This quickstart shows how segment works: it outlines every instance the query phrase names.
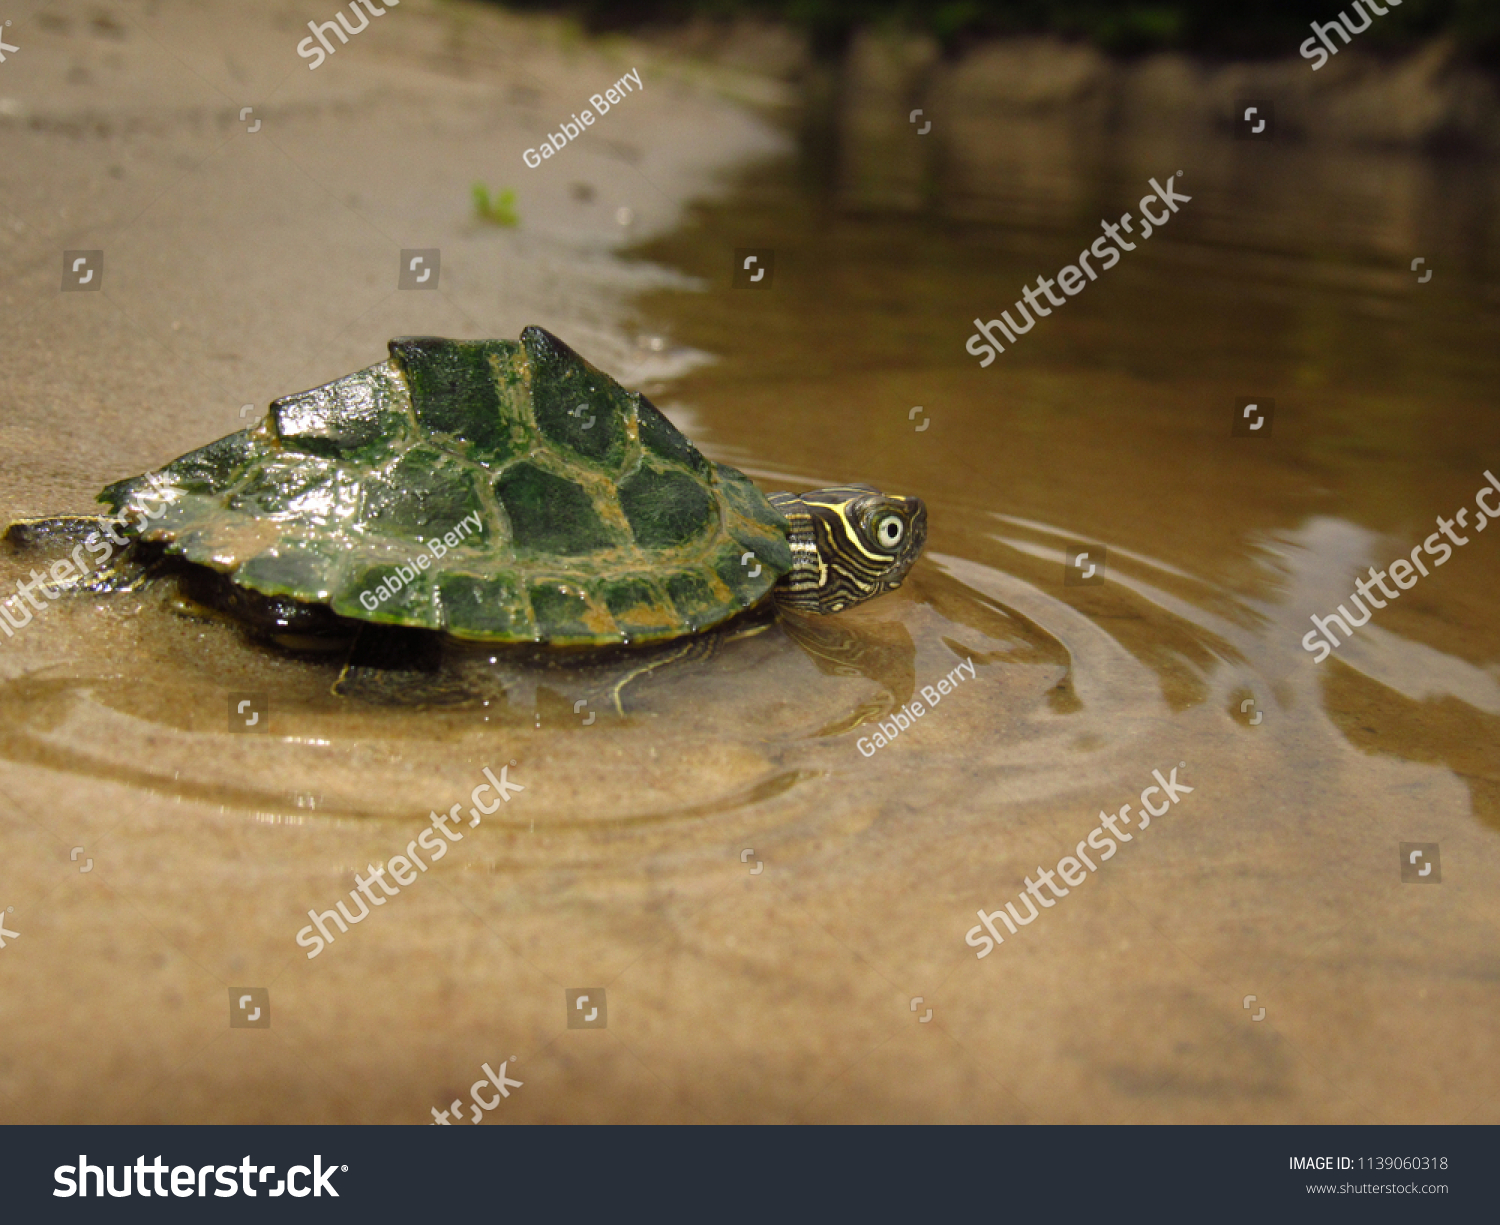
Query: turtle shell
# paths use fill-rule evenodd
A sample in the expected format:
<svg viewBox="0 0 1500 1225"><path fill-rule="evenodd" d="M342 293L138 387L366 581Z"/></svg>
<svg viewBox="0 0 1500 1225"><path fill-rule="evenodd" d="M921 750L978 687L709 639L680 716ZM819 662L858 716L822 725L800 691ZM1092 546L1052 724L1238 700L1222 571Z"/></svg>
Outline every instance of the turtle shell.
<svg viewBox="0 0 1500 1225"><path fill-rule="evenodd" d="M329 605L337 614L364 621L437 630L471 641L598 645L666 639L706 629L761 601L791 565L787 521L742 473L707 459L642 394L627 391L544 330L529 326L519 340L392 339L389 360L310 391L276 400L264 422L181 457L156 471L110 485L98 495L142 535L259 593Z"/></svg>

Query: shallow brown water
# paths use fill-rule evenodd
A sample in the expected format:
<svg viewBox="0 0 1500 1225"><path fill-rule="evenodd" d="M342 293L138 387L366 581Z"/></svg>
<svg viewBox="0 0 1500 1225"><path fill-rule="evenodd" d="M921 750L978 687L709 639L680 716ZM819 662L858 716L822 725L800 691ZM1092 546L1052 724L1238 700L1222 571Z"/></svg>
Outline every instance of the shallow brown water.
<svg viewBox="0 0 1500 1225"><path fill-rule="evenodd" d="M986 605L1028 627L1027 649L995 656L974 688L923 720L922 734L838 775L829 804L854 803L868 774L886 777L878 855L848 848L818 886L859 897L861 940L952 1005L948 1031L1037 1118L1493 1119L1498 961L1492 938L1500 870L1500 592L1496 532L1476 533L1320 665L1301 645L1311 617L1345 603L1364 567L1405 556L1474 499L1500 467L1494 169L1400 156L1239 145L1120 151L1022 189L1000 167L906 166L935 196L924 210L892 214L873 203L884 164L762 168L730 207L699 209L694 224L649 252L703 277L706 293L652 299L678 339L724 358L673 387L670 402L691 405L721 454L766 477L869 481L929 500L932 543L908 598L961 622L966 604ZM976 960L959 935L1087 833L1093 822L1178 760L1196 793L1148 833L1106 886ZM963 350L974 324L1011 306L1025 284L1066 264L1148 186L1174 172L1191 201L1160 231L985 368ZM761 293L728 286L727 248L774 247L775 285ZM1440 843L1442 886L1429 890L1401 882L1399 842ZM1108 548L1104 586L1066 586L1064 551L1076 542ZM1056 687L999 693L1027 656L1061 668ZM1240 403L1275 401L1269 436L1231 436ZM941 621L911 628L919 652L944 640ZM944 946L926 962L914 933L941 926ZM1411 1076L1383 1063L1392 1048L1415 1060Z"/></svg>
<svg viewBox="0 0 1500 1225"><path fill-rule="evenodd" d="M619 713L580 669L528 672L472 654L447 665L469 685L463 700L414 706L332 696L339 660L260 647L229 625L181 615L162 591L56 605L7 648L0 750L16 766L53 773L57 808L13 823L55 859L19 880L28 937L52 956L3 965L18 999L121 1001L98 1062L58 1071L91 1037L92 1013L55 1007L55 1033L2 1064L4 1092L26 1118L421 1121L502 1046L528 1078L506 1120L1500 1121L1494 1017L1500 998L1500 636L1495 533L1480 533L1320 665L1299 645L1310 617L1346 601L1358 571L1407 553L1498 471L1495 171L1396 155L1341 159L1280 146L1157 146L1051 164L1017 181L1011 161L929 168L930 211L886 212L864 193L881 166L770 164L641 255L702 278L702 292L663 291L639 302L639 329L717 360L651 393L713 457L742 467L767 490L860 480L928 500L930 551L901 592L828 622L779 622L631 682ZM467 834L447 869L309 961L292 934L475 784L503 764L527 790ZM1183 212L985 370L963 350L973 317L993 318L1038 274L1052 274L1158 179L1182 169ZM1114 811L1172 768L1193 791L1054 909L979 960L964 934ZM222 1027L224 985L270 983L277 1020L264 1045ZM873 730L967 660L975 672L873 753ZM563 990L583 982L608 988L608 1032L568 1029ZM730 287L733 248L775 248L774 281L766 292ZM1402 884L1399 843L1439 843L1441 884ZM1238 397L1276 401L1270 436L1230 437ZM1108 550L1103 585L1065 585L1068 545ZM266 734L230 734L229 705L240 694L268 701ZM95 877L80 878L61 854L115 838ZM1420 254L1435 272L1426 284L1406 269ZM91 1087L106 1063L119 1087Z"/></svg>

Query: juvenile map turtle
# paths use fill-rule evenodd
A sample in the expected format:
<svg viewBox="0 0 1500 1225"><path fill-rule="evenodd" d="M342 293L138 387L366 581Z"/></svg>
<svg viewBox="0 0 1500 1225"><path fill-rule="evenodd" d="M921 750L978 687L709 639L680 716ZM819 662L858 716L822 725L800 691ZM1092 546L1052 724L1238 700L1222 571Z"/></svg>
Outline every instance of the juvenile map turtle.
<svg viewBox="0 0 1500 1225"><path fill-rule="evenodd" d="M185 560L195 596L264 629L297 633L353 622L434 631L468 642L579 648L644 644L701 634L760 604L830 614L898 587L926 542L926 512L922 501L854 484L809 492L763 494L740 471L707 459L641 393L627 391L541 327L527 327L518 341L405 338L389 341L390 359L312 390L276 400L263 421L99 493L113 517L28 520L12 525L7 536L21 546L81 538L110 566L79 574L79 584L101 589L145 574L140 554ZM103 534L125 547L113 556Z"/></svg>

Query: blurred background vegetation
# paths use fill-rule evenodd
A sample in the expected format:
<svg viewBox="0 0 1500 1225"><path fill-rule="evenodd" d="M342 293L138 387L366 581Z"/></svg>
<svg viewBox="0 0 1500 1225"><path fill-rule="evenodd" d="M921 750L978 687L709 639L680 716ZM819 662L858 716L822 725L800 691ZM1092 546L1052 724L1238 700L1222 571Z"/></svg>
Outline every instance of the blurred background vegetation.
<svg viewBox="0 0 1500 1225"><path fill-rule="evenodd" d="M950 54L975 40L1012 35L1049 33L1087 41L1113 54L1129 56L1171 49L1209 57L1250 58L1286 55L1306 38L1310 21L1331 21L1354 0L1243 0L1171 0L1142 3L1103 3L1095 0L790 0L505 0L505 6L522 11L553 11L573 16L587 29L596 33L750 18L782 23L807 32L815 55L831 58L841 55L854 33L864 27L893 26L932 34ZM1386 0L1387 12L1359 37L1362 50L1396 52L1438 34L1450 35L1473 60L1500 68L1500 0Z"/></svg>

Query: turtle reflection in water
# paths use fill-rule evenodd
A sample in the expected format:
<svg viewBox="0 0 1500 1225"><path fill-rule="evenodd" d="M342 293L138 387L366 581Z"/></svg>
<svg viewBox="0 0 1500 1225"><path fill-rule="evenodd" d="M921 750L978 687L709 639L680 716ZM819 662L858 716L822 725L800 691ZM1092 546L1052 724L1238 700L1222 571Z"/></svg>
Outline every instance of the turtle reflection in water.
<svg viewBox="0 0 1500 1225"><path fill-rule="evenodd" d="M623 683L672 659L704 653L727 634L766 628L780 609L832 614L898 587L926 542L926 509L918 498L887 495L865 484L766 496L738 470L708 460L642 394L627 391L545 330L529 326L518 341L406 338L390 341L390 359L316 389L274 401L266 419L141 476L111 484L100 493L129 545L76 586L117 591L172 572L188 597L295 647L321 637L354 641L337 692L408 702L456 701L476 695L470 669L445 667L442 660L476 655L521 666L540 688L548 674L568 673L570 691L608 689L617 708ZM43 548L88 540L95 553L104 525L92 517L22 520L6 534L16 546Z"/></svg>

